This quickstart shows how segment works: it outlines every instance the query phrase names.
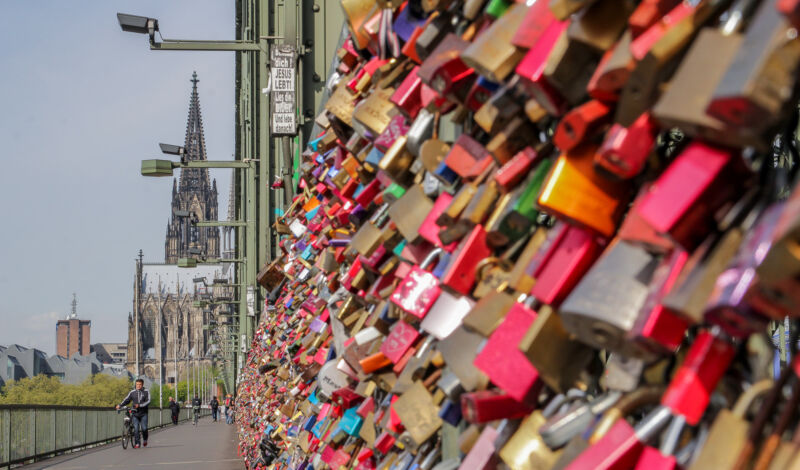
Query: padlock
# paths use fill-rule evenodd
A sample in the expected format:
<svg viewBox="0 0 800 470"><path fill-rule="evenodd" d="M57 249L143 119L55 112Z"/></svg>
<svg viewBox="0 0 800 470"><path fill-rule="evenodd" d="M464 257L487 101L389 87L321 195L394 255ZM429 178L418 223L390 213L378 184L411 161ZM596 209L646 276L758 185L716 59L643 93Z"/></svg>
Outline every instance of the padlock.
<svg viewBox="0 0 800 470"><path fill-rule="evenodd" d="M388 214L397 227L397 229L403 236L407 240L412 243L420 237L419 230L426 217L430 213L433 208L434 204L424 193L421 187L417 185L412 185L403 195L403 196L391 205L388 210Z"/></svg>
<svg viewBox="0 0 800 470"><path fill-rule="evenodd" d="M510 160L500 168L497 171L494 176L495 180L504 191L510 191L522 181L530 168L548 153L550 149L548 146L538 146L538 150L532 147L527 147L520 151Z"/></svg>
<svg viewBox="0 0 800 470"><path fill-rule="evenodd" d="M516 419L521 418L529 414L534 409L528 405L515 400L508 394L496 391L486 390L466 393L461 396L462 413L467 422L478 424L486 423L500 419Z"/></svg>
<svg viewBox="0 0 800 470"><path fill-rule="evenodd" d="M667 79L672 72L675 60L691 41L698 29L711 17L717 14L723 3L701 2L697 4L679 3L670 11L632 42L630 47L633 57L637 62L621 93L615 121L624 126L632 124L636 118L649 109L658 100L661 83Z"/></svg>
<svg viewBox="0 0 800 470"><path fill-rule="evenodd" d="M543 76L551 86L559 92L569 104L574 105L583 101L586 94L587 86L600 59L602 52L575 38L568 28L555 42L544 67ZM615 12L615 17L620 18L619 12Z"/></svg>
<svg viewBox="0 0 800 470"><path fill-rule="evenodd" d="M642 172L655 143L655 135L656 127L649 113L644 113L628 127L624 127L619 124L614 124L607 132L603 143L595 156L595 163L612 174L623 179L630 179Z"/></svg>
<svg viewBox="0 0 800 470"><path fill-rule="evenodd" d="M495 246L503 246L517 241L527 234L534 225L539 214L536 208L536 202L552 164L552 160L543 160L531 171L527 180L514 193L510 198L507 209L498 215L495 231L491 222L487 222L489 243Z"/></svg>
<svg viewBox="0 0 800 470"><path fill-rule="evenodd" d="M786 115L786 105L790 99L800 58L800 45L796 39L797 32L777 10L775 0L762 4L750 22L738 52L720 81L707 107L707 114L741 130L758 133L771 126Z"/></svg>
<svg viewBox="0 0 800 470"><path fill-rule="evenodd" d="M747 440L748 429L750 424L747 420L747 414L760 397L764 395L774 386L771 380L764 380L751 385L738 399L732 410L724 409L720 410L716 417L703 446L688 470L699 470L709 468L724 470L733 469L736 462L737 454L730 449L740 449Z"/></svg>
<svg viewBox="0 0 800 470"><path fill-rule="evenodd" d="M643 350L637 343L628 341L648 294L648 285L659 263L659 259L643 249L617 239L612 243L566 298L559 308L559 313L565 328L583 342L598 349L607 349L628 356L642 357L650 354L649 350Z"/></svg>
<svg viewBox="0 0 800 470"><path fill-rule="evenodd" d="M505 464L512 470L537 470L550 468L559 456L559 452L554 452L545 445L540 436L538 430L546 421L547 417L540 410L536 410L521 421L519 428L500 450L499 455Z"/></svg>
<svg viewBox="0 0 800 470"><path fill-rule="evenodd" d="M374 135L380 135L386 128L389 124L394 113L396 113L394 105L389 100L394 91L392 88L374 89L371 94L355 106L352 116L352 128L362 136Z"/></svg>
<svg viewBox="0 0 800 470"><path fill-rule="evenodd" d="M527 2L529 6L522 21L511 40L511 43L520 48L525 49L530 49L534 47L539 40L546 29L552 23L555 18L551 12L546 1L542 0L538 0L533 2Z"/></svg>
<svg viewBox="0 0 800 470"><path fill-rule="evenodd" d="M575 339L564 327L560 316L548 305L542 305L538 310L536 319L519 342L518 347L525 355L530 363L534 366L542 380L552 389L562 393L575 386L595 354L593 350ZM558 354L551 353L558 350Z"/></svg>
<svg viewBox="0 0 800 470"><path fill-rule="evenodd" d="M696 337L690 348L684 361L676 372L662 398L661 403L671 410L672 414L684 416L688 424L694 426L699 422L705 412L713 392L729 365L735 353L735 349L731 343L719 337L713 332L702 330Z"/></svg>
<svg viewBox="0 0 800 470"><path fill-rule="evenodd" d="M481 261L475 268L475 272L477 284L471 295L477 299L481 299L492 292L504 290L507 285L510 271L514 265L506 258L488 257Z"/></svg>
<svg viewBox="0 0 800 470"><path fill-rule="evenodd" d="M500 195L499 189L493 180L489 180L479 186L473 198L464 209L460 216L459 223L467 224L465 226L472 226L483 223L489 216Z"/></svg>
<svg viewBox="0 0 800 470"><path fill-rule="evenodd" d="M468 134L461 134L453 144L443 161L445 164L462 178L471 180L483 173L492 162L491 156L483 145Z"/></svg>
<svg viewBox="0 0 800 470"><path fill-rule="evenodd" d="M591 100L567 112L559 123L557 128L553 137L553 143L561 150L566 152L572 150L579 145L588 141L600 133L605 125L611 121L612 117L612 108L608 105L597 100Z"/></svg>
<svg viewBox="0 0 800 470"><path fill-rule="evenodd" d="M604 0L594 2L589 6L578 13L570 20L570 25L566 32L571 40L578 41L602 53L611 48L623 32L627 24L626 20L632 9L630 3L624 0Z"/></svg>
<svg viewBox="0 0 800 470"><path fill-rule="evenodd" d="M664 256L653 274L648 290L647 296L639 312L632 329L628 335L628 340L637 344L642 350L646 350L656 355L674 354L681 343L689 324L686 319L673 313L663 305L664 298L674 287L688 259L688 253L680 249L676 249Z"/></svg>
<svg viewBox="0 0 800 470"><path fill-rule="evenodd" d="M482 33L463 51L462 60L469 66L485 77L495 82L502 82L514 69L523 56L523 52L510 42L512 37L519 27L524 18L528 7L523 3L515 3L511 8Z"/></svg>
<svg viewBox="0 0 800 470"><path fill-rule="evenodd" d="M450 32L441 41L422 64L417 73L423 82L441 95L452 99L458 102L464 102L467 93L477 77L473 70L461 60L461 55L470 43Z"/></svg>
<svg viewBox="0 0 800 470"><path fill-rule="evenodd" d="M486 243L486 233L484 229L481 225L476 225L473 229L459 245L445 273L442 277L442 285L464 295L469 294L475 283L475 268L481 260L489 256L490 251Z"/></svg>
<svg viewBox="0 0 800 470"><path fill-rule="evenodd" d="M725 204L747 184L747 170L743 168L741 158L727 150L695 141L690 144L670 165L660 176L638 208L639 215L659 233L668 234L678 244L690 251L694 249L712 229L714 224L713 214ZM692 185L686 185L687 177L691 174Z"/></svg>
<svg viewBox="0 0 800 470"><path fill-rule="evenodd" d="M593 166L594 154L597 147L589 145L577 148L570 152L566 152L559 156L554 165L538 200L539 206L551 213L564 217L607 237L613 234L626 206L629 195L628 185L612 182L597 174Z"/></svg>
<svg viewBox="0 0 800 470"><path fill-rule="evenodd" d="M594 99L609 102L615 102L619 100L619 96L629 76L635 65L630 50L632 38L630 31L626 31L615 45L604 53L587 85L587 93Z"/></svg>
<svg viewBox="0 0 800 470"><path fill-rule="evenodd" d="M399 399L392 404L392 408L397 414L406 429L410 434L416 444L421 445L434 433L441 427L442 421L438 416L438 411L432 397L421 382L415 382L413 387L401 395Z"/></svg>
<svg viewBox="0 0 800 470"><path fill-rule="evenodd" d="M518 345L536 318L536 313L525 305L517 303L508 312L501 323L490 336L486 344L476 357L474 361L475 366L486 374L493 383L505 391L510 397L519 402L530 404L535 404L541 383L538 372L519 349Z"/></svg>
<svg viewBox="0 0 800 470"><path fill-rule="evenodd" d="M584 229L567 225L554 232L552 240L540 249L541 257L530 262L528 269L533 269L532 273L536 281L529 294L542 302L557 308L563 300L572 290L601 253L602 249L601 241L596 238L592 233Z"/></svg>
<svg viewBox="0 0 800 470"><path fill-rule="evenodd" d="M419 267L414 266L408 274L398 286L392 294L390 298L392 302L406 312L420 318L424 318L440 293L439 280L431 273L426 270L441 252L441 248L437 248L429 254Z"/></svg>
<svg viewBox="0 0 800 470"><path fill-rule="evenodd" d="M544 74L548 59L562 34L566 31L568 23L564 21L553 21L546 28L536 43L526 54L520 62L515 71L520 78L520 84L548 114L559 115L565 111L566 104L563 97Z"/></svg>
<svg viewBox="0 0 800 470"><path fill-rule="evenodd" d="M501 87L492 94L489 98L475 113L473 117L476 124L487 133L492 134L496 133L507 126L513 118L519 115L522 110L519 102L519 98L515 96L513 88L509 87Z"/></svg>
<svg viewBox="0 0 800 470"><path fill-rule="evenodd" d="M764 145L759 137L746 129L733 129L721 121L706 114L706 109L717 86L734 58L742 43L743 36L738 33L743 23L741 15L747 15L752 2L741 2L736 4L729 13L728 20L718 29L705 29L701 30L672 79L669 86L653 108L652 114L664 128L678 127L688 135L729 146Z"/></svg>

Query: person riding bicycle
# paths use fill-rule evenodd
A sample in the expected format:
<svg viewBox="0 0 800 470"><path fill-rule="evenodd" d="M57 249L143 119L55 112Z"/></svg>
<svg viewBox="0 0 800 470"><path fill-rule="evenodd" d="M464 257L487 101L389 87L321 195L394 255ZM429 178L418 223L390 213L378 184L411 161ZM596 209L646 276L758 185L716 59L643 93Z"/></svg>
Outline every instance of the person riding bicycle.
<svg viewBox="0 0 800 470"><path fill-rule="evenodd" d="M219 402L216 396L214 396L210 403L212 414L213 421L217 421L218 414Z"/></svg>
<svg viewBox="0 0 800 470"><path fill-rule="evenodd" d="M131 414L133 419L134 439L134 444L133 448L139 448L140 444L140 427L144 445L146 448L148 441L148 406L150 402L150 393L144 387L144 383L143 379L137 379L135 383L135 389L131 391L121 403L116 406L117 410L131 402L133 410Z"/></svg>
<svg viewBox="0 0 800 470"><path fill-rule="evenodd" d="M177 425L179 416L180 408L179 404L174 400L174 397L170 396L169 399L169 407L171 411L171 417L174 424Z"/></svg>
<svg viewBox="0 0 800 470"><path fill-rule="evenodd" d="M193 424L197 425L196 424L199 417L200 411L200 410L202 403L200 399L197 395L195 395L192 401L193 412L194 414L194 419Z"/></svg>

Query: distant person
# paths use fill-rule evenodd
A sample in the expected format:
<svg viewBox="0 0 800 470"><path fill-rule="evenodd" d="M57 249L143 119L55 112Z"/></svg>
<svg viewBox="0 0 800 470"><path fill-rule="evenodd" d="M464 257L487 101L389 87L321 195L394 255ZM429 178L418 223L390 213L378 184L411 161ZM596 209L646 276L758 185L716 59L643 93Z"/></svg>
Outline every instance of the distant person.
<svg viewBox="0 0 800 470"><path fill-rule="evenodd" d="M135 389L129 392L126 398L115 408L118 410L129 403L132 403L133 413L132 412L134 433L134 449L139 448L140 444L140 427L144 445L146 448L148 441L148 406L150 402L150 393L144 387L144 382L142 378L135 380Z"/></svg>
<svg viewBox="0 0 800 470"><path fill-rule="evenodd" d="M176 425L178 424L179 415L180 411L180 407L178 403L174 399L171 395L169 398L169 406L171 413L172 422Z"/></svg>
<svg viewBox="0 0 800 470"><path fill-rule="evenodd" d="M216 396L214 396L210 403L212 414L213 421L216 422L218 414L219 402Z"/></svg>
<svg viewBox="0 0 800 470"><path fill-rule="evenodd" d="M197 395L195 395L192 401L193 415L193 425L196 425L198 421L200 413L200 410L202 403L200 399Z"/></svg>
<svg viewBox="0 0 800 470"><path fill-rule="evenodd" d="M226 412L226 424L233 424L234 420L234 408L232 403L231 405L227 407Z"/></svg>

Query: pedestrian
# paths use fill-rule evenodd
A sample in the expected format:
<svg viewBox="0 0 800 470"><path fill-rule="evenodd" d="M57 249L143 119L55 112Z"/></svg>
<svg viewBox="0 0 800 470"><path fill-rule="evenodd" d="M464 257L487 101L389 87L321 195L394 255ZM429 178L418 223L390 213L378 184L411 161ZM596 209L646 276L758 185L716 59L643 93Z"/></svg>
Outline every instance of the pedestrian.
<svg viewBox="0 0 800 470"><path fill-rule="evenodd" d="M169 407L171 411L171 415L172 421L176 426L178 424L178 420L179 416L180 408L179 404L174 400L174 397L170 396L169 399Z"/></svg>
<svg viewBox="0 0 800 470"><path fill-rule="evenodd" d="M215 423L216 423L218 414L219 402L216 396L214 396L210 403L212 414L212 418Z"/></svg>
<svg viewBox="0 0 800 470"><path fill-rule="evenodd" d="M233 424L234 420L234 413L233 406L232 404L226 408L226 424Z"/></svg>

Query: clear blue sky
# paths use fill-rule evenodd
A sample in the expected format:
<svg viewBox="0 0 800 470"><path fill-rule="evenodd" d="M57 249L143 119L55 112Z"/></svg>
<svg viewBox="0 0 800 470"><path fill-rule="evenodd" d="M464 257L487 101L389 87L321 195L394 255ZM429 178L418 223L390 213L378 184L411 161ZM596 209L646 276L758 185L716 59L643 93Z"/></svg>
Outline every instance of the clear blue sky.
<svg viewBox="0 0 800 470"><path fill-rule="evenodd" d="M16 343L55 352L55 322L69 312L73 292L77 292L79 317L92 320L92 343L127 341L127 314L131 311L134 260L141 247L147 261L163 262L165 231L170 212L171 179L145 178L139 175L140 160L159 156L158 142L183 144L193 69L197 71L207 150L211 159L231 159L234 143L234 53L149 51L146 36L121 32L115 15L118 11L158 18L163 37L183 39L234 39L235 2L218 0L134 0L116 1L2 0L0 16L5 19L0 34L0 112L0 198L3 229L0 236L0 344ZM226 217L230 173L220 169L213 174L220 190L220 216Z"/></svg>

